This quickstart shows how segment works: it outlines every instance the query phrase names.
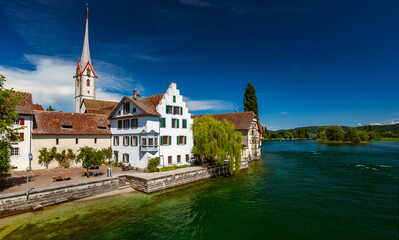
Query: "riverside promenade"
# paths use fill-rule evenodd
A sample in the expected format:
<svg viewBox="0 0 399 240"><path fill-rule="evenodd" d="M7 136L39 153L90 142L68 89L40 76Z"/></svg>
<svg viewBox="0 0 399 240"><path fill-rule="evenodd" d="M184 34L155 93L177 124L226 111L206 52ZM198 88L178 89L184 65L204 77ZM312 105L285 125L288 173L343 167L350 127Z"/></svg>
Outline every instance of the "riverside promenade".
<svg viewBox="0 0 399 240"><path fill-rule="evenodd" d="M27 193L26 182L19 184L15 183L4 190L0 195L0 217L16 214L21 212L41 210L45 207L69 201L91 197L98 195L103 195L112 191L117 191L128 188L146 193L150 193L191 183L210 178L229 174L228 165L215 167L195 166L168 171L152 173L145 173L137 171L123 171L119 168L113 168L118 170L113 172L113 177L106 177L106 165L96 171L103 174L99 176L87 178L83 176L85 169L68 169L72 179L58 182L53 182L51 177L55 174L66 174L63 172L56 172L52 171L46 172L33 172L33 177L31 182L29 182L29 190ZM248 169L248 161L243 161L241 165L241 169ZM11 176L11 178L21 179L25 176Z"/></svg>

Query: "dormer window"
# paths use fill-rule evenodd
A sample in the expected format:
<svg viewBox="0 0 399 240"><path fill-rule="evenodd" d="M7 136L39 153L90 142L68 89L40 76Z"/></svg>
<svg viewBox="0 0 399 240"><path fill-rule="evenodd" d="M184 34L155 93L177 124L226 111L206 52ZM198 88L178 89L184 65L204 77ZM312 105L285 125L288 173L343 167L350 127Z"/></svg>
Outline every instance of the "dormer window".
<svg viewBox="0 0 399 240"><path fill-rule="evenodd" d="M90 86L90 80L88 78L87 82L87 86Z"/></svg>
<svg viewBox="0 0 399 240"><path fill-rule="evenodd" d="M136 108L133 108L132 112L135 113L136 113Z"/></svg>
<svg viewBox="0 0 399 240"><path fill-rule="evenodd" d="M91 74L91 70L89 69L87 69L87 75L90 76Z"/></svg>

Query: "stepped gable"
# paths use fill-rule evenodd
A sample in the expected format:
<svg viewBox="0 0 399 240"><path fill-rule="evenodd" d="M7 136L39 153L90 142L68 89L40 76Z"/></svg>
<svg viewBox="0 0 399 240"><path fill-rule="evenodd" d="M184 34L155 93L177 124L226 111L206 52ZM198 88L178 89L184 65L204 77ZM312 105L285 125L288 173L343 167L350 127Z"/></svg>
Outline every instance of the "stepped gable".
<svg viewBox="0 0 399 240"><path fill-rule="evenodd" d="M21 92L17 92L14 94L21 94L22 96L22 97L17 104L16 108L16 112L19 114L24 114L33 115L34 111L31 93Z"/></svg>
<svg viewBox="0 0 399 240"><path fill-rule="evenodd" d="M43 105L37 104L33 104L33 107L34 111L44 111L43 107L41 106Z"/></svg>
<svg viewBox="0 0 399 240"><path fill-rule="evenodd" d="M110 135L111 133L109 127L110 123L107 119L107 115L99 114L75 113L59 112L37 111L35 114L35 127L33 131L33 135Z"/></svg>
<svg viewBox="0 0 399 240"><path fill-rule="evenodd" d="M254 112L250 111L248 112L236 112L232 113L212 114L208 114L211 116L215 119L219 121L221 121L224 119L235 125L235 129L238 130L249 130L251 127L253 119L255 116ZM205 115L197 115L199 116L195 116L191 117L194 119ZM260 124L259 120L257 124Z"/></svg>
<svg viewBox="0 0 399 240"><path fill-rule="evenodd" d="M85 103L86 109L86 113L98 114L102 114L109 115L118 104L118 102L107 101L91 99L88 99L84 98L82 104Z"/></svg>

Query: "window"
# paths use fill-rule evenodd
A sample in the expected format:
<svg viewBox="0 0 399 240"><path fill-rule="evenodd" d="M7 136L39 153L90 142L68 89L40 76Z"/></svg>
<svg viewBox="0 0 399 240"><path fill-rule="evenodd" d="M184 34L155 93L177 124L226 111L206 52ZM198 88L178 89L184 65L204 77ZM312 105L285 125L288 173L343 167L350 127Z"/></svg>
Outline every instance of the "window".
<svg viewBox="0 0 399 240"><path fill-rule="evenodd" d="M60 144L59 143L59 138L56 138L56 145Z"/></svg>
<svg viewBox="0 0 399 240"><path fill-rule="evenodd" d="M158 137L154 138L154 146L158 146L158 138L156 138Z"/></svg>
<svg viewBox="0 0 399 240"><path fill-rule="evenodd" d="M144 146L147 146L147 139L146 138L142 138L142 141L141 139L142 144L140 145Z"/></svg>
<svg viewBox="0 0 399 240"><path fill-rule="evenodd" d="M118 129L122 129L122 120L118 120Z"/></svg>
<svg viewBox="0 0 399 240"><path fill-rule="evenodd" d="M172 162L172 156L168 156L168 164L171 164Z"/></svg>
<svg viewBox="0 0 399 240"><path fill-rule="evenodd" d="M179 145L186 144L186 136L177 136L177 144Z"/></svg>
<svg viewBox="0 0 399 240"><path fill-rule="evenodd" d="M24 133L19 133L20 141L24 141Z"/></svg>
<svg viewBox="0 0 399 240"><path fill-rule="evenodd" d="M97 138L94 138L94 143L97 144Z"/></svg>
<svg viewBox="0 0 399 240"><path fill-rule="evenodd" d="M118 151L114 151L114 157L116 162L118 162L118 155L119 157Z"/></svg>
<svg viewBox="0 0 399 240"><path fill-rule="evenodd" d="M125 154L127 153L123 154L123 162L129 162L129 154Z"/></svg>
<svg viewBox="0 0 399 240"><path fill-rule="evenodd" d="M173 108L172 106L167 105L166 108L166 113L168 114L172 114Z"/></svg>
<svg viewBox="0 0 399 240"><path fill-rule="evenodd" d="M163 145L171 145L171 136L161 136L161 140L160 144Z"/></svg>
<svg viewBox="0 0 399 240"><path fill-rule="evenodd" d="M183 126L181 127L186 128L187 128L187 120L185 119L182 120L182 124Z"/></svg>
<svg viewBox="0 0 399 240"><path fill-rule="evenodd" d="M123 144L124 146L128 146L129 144L129 136L124 136L123 139Z"/></svg>
<svg viewBox="0 0 399 240"><path fill-rule="evenodd" d="M177 115L182 115L182 107L175 106L174 109L174 114Z"/></svg>
<svg viewBox="0 0 399 240"><path fill-rule="evenodd" d="M187 154L186 157L186 163L190 162L189 161L189 154Z"/></svg>
<svg viewBox="0 0 399 240"><path fill-rule="evenodd" d="M13 156L18 156L19 154L19 148L11 148L10 155Z"/></svg>
<svg viewBox="0 0 399 240"><path fill-rule="evenodd" d="M137 128L138 126L138 120L136 117L135 119L131 119L131 128Z"/></svg>
<svg viewBox="0 0 399 240"><path fill-rule="evenodd" d="M16 118L18 119L15 119L13 124L15 125L19 125L20 121L20 119Z"/></svg>
<svg viewBox="0 0 399 240"><path fill-rule="evenodd" d="M130 102L125 102L123 105L123 113L126 114L126 113L130 113Z"/></svg>
<svg viewBox="0 0 399 240"><path fill-rule="evenodd" d="M153 138L149 138L148 140L148 144L149 146L153 146L154 140L153 142Z"/></svg>
<svg viewBox="0 0 399 240"><path fill-rule="evenodd" d="M16 119L15 118L14 123L16 125L24 125L24 119L23 118L19 119L20 118Z"/></svg>
<svg viewBox="0 0 399 240"><path fill-rule="evenodd" d="M118 146L119 144L119 136L114 136L113 142L115 146Z"/></svg>
<svg viewBox="0 0 399 240"><path fill-rule="evenodd" d="M176 100L176 96L173 96L173 101L175 104Z"/></svg>
<svg viewBox="0 0 399 240"><path fill-rule="evenodd" d="M76 144L78 144L78 138L76 138L75 141Z"/></svg>
<svg viewBox="0 0 399 240"><path fill-rule="evenodd" d="M138 146L138 140L137 136L132 136L131 139L131 146Z"/></svg>
<svg viewBox="0 0 399 240"><path fill-rule="evenodd" d="M132 112L135 113L136 113L136 108L133 108Z"/></svg>
<svg viewBox="0 0 399 240"><path fill-rule="evenodd" d="M124 129L128 129L130 126L129 127L130 123L130 120L129 119L125 119L124 121L123 119L123 127Z"/></svg>
<svg viewBox="0 0 399 240"><path fill-rule="evenodd" d="M87 82L87 86L90 86L90 80L88 78Z"/></svg>
<svg viewBox="0 0 399 240"><path fill-rule="evenodd" d="M90 76L91 74L91 70L89 69L87 69L87 75Z"/></svg>
<svg viewBox="0 0 399 240"><path fill-rule="evenodd" d="M166 119L164 118L160 118L160 126L161 128L165 128L166 126Z"/></svg>
<svg viewBox="0 0 399 240"><path fill-rule="evenodd" d="M181 156L179 154L177 157L177 163L181 163Z"/></svg>
<svg viewBox="0 0 399 240"><path fill-rule="evenodd" d="M172 119L172 128L179 128L179 119Z"/></svg>

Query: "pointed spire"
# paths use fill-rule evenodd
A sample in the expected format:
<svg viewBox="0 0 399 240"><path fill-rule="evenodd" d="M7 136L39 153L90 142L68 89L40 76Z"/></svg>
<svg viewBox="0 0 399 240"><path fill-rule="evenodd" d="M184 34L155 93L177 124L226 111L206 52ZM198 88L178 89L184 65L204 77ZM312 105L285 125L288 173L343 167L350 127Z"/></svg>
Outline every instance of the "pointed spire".
<svg viewBox="0 0 399 240"><path fill-rule="evenodd" d="M87 69L86 68L87 64L89 64L91 69L92 68L93 68L90 56L89 44L89 40L88 23L88 8L87 8L86 27L85 32L84 43L81 57L79 65L80 71L82 71L82 72Z"/></svg>

